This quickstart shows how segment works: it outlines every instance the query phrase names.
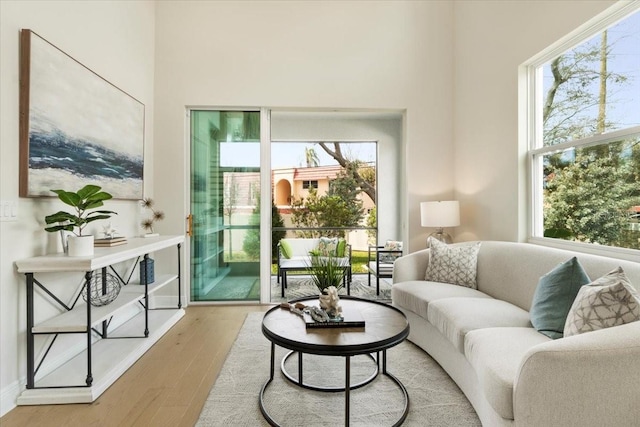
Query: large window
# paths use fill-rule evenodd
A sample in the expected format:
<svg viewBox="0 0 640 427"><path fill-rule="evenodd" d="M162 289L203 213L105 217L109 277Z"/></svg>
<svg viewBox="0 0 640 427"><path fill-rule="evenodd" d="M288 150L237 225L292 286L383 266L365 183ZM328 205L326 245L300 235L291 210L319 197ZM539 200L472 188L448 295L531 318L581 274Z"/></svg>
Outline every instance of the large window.
<svg viewBox="0 0 640 427"><path fill-rule="evenodd" d="M533 236L629 249L640 249L640 225L637 218L640 208L640 13L637 3L633 8L619 7L600 22L575 34L564 44L557 44L527 64L529 105L528 130L532 196L531 212Z"/></svg>

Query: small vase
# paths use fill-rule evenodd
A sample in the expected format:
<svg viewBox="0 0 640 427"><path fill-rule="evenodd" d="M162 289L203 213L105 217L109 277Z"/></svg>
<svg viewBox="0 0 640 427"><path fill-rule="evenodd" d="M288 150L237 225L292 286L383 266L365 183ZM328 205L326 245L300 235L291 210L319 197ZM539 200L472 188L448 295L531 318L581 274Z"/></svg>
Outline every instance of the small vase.
<svg viewBox="0 0 640 427"><path fill-rule="evenodd" d="M67 237L68 249L68 255L72 257L83 257L92 256L94 253L94 235L84 236L77 236L73 235Z"/></svg>

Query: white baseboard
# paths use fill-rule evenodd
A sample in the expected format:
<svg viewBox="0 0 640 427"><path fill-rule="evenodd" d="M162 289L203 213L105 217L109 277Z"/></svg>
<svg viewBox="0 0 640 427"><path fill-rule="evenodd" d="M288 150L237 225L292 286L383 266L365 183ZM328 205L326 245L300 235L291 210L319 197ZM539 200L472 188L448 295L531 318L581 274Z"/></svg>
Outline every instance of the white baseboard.
<svg viewBox="0 0 640 427"><path fill-rule="evenodd" d="M8 386L0 390L0 418L16 407L16 402L18 397L23 389L26 388L26 383L20 383L19 381L15 381Z"/></svg>

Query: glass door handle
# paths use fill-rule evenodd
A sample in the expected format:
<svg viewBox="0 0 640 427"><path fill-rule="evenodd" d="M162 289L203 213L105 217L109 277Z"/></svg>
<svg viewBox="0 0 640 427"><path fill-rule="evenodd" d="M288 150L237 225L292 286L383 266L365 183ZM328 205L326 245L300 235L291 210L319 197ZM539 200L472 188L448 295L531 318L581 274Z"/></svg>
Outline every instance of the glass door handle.
<svg viewBox="0 0 640 427"><path fill-rule="evenodd" d="M190 214L186 217L187 223L187 230L186 234L191 237L193 236L193 216L194 215Z"/></svg>

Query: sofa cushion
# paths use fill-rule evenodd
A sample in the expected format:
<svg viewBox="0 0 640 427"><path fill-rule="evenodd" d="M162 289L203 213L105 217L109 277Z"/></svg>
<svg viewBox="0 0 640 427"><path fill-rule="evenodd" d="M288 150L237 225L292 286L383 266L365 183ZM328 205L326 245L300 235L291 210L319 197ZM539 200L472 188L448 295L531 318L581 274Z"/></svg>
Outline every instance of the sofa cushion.
<svg viewBox="0 0 640 427"><path fill-rule="evenodd" d="M291 257L302 256L308 256L310 251L316 249L319 243L320 239L316 238L283 238L280 242L286 241L290 245L291 249Z"/></svg>
<svg viewBox="0 0 640 427"><path fill-rule="evenodd" d="M430 253L429 262L424 279L428 281L449 283L459 285L476 289L477 259L478 253L480 246L480 241L472 244L456 245L448 245L439 241L433 237L429 237L428 242Z"/></svg>
<svg viewBox="0 0 640 427"><path fill-rule="evenodd" d="M464 345L465 356L476 372L480 385L488 402L498 414L507 419L514 419L513 402L513 389L519 366L528 350L537 345L552 340L546 336L539 333L534 328L506 327L499 328L489 328L473 330L466 334Z"/></svg>
<svg viewBox="0 0 640 427"><path fill-rule="evenodd" d="M391 290L393 305L405 309L407 309L426 319L429 305L431 302L445 298L467 297L474 298L491 298L491 297L475 289L438 282L416 281L408 281L394 284Z"/></svg>
<svg viewBox="0 0 640 427"><path fill-rule="evenodd" d="M560 264L540 278L533 299L530 314L532 325L541 333L553 339L562 338L567 316L580 287L591 281L575 256L567 261Z"/></svg>
<svg viewBox="0 0 640 427"><path fill-rule="evenodd" d="M491 298L477 298L461 297L459 298L447 298L434 301L429 304L427 315L427 320L443 334L460 352L464 352L464 338L469 331L477 329L495 327L531 327L528 312L516 306L504 301Z"/></svg>
<svg viewBox="0 0 640 427"><path fill-rule="evenodd" d="M640 297L631 284L622 269L619 267L606 275L581 288L575 300L567 317L564 332L564 336L569 336L620 325L640 320Z"/></svg>
<svg viewBox="0 0 640 427"><path fill-rule="evenodd" d="M280 247L282 256L287 259L291 258L293 253L291 245L289 241L282 239L280 242Z"/></svg>

